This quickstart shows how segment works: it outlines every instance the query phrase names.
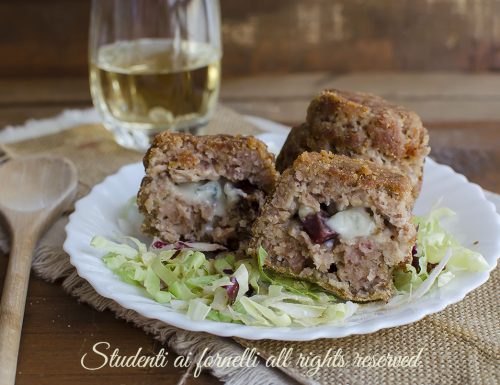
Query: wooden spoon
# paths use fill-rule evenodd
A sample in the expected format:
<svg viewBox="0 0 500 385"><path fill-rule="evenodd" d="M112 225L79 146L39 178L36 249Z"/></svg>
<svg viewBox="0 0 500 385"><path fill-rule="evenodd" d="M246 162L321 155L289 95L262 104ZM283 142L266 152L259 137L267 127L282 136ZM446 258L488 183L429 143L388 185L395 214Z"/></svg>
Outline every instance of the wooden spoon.
<svg viewBox="0 0 500 385"><path fill-rule="evenodd" d="M12 246L0 306L0 384L5 385L10 385L15 383L18 352L33 251L38 239L54 220L60 216L71 204L75 196L78 178L75 166L68 159L46 156L40 157L30 157L9 161L0 166L0 209L10 226L12 238Z"/></svg>

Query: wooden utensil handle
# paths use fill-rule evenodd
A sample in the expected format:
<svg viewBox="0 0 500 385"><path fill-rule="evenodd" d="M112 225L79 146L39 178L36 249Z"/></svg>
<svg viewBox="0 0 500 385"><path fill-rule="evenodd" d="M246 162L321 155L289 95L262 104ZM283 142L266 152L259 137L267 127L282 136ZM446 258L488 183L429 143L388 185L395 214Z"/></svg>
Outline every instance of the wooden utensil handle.
<svg viewBox="0 0 500 385"><path fill-rule="evenodd" d="M14 235L12 250L10 254L0 307L0 383L3 385L11 385L15 383L18 353L23 320L27 292L32 259L32 255L35 244L35 236L23 236L21 237Z"/></svg>

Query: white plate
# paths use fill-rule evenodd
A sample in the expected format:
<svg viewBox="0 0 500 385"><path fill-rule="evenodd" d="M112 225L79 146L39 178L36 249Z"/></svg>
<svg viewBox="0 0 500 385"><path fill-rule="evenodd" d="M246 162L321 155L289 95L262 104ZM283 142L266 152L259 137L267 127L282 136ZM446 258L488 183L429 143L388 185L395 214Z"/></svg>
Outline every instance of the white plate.
<svg viewBox="0 0 500 385"><path fill-rule="evenodd" d="M141 162L126 166L94 187L89 195L79 200L66 228L67 236L64 246L80 276L87 280L100 295L112 299L125 308L134 310L146 317L159 320L183 329L206 332L222 336L235 336L248 339L311 340L322 338L337 338L355 334L371 333L380 329L408 324L421 319L425 316L442 310L447 306L463 299L465 295L488 280L489 272L461 274L444 287L430 292L418 300L397 308L369 313L363 319L340 326L325 325L316 327L299 328L267 327L255 327L210 321L192 321L184 315L156 302L149 298L143 289L125 283L105 267L101 259L103 252L92 248L89 244L94 235L112 237L119 233L118 214L121 208L137 191L144 172ZM458 213L458 218L443 224L465 245L480 252L488 262L491 270L495 267L500 251L500 219L493 204L486 199L482 189L448 167L428 159L425 166L425 174L422 192L416 204L415 215L427 213L438 200L442 198L442 204ZM275 151L281 147L286 135L281 125L258 118L252 122L273 132L261 135L262 139Z"/></svg>

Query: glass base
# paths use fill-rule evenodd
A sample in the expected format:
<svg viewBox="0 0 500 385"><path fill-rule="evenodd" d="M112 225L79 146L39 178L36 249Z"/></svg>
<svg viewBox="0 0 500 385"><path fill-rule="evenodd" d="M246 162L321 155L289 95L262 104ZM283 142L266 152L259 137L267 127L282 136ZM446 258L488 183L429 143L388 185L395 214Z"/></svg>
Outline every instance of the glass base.
<svg viewBox="0 0 500 385"><path fill-rule="evenodd" d="M199 133L200 129L208 123L209 117L203 117L182 126L170 126L158 127L145 123L139 123L121 122L104 118L103 123L106 129L112 132L117 143L123 147L139 151L144 152L149 148L153 139L158 133L166 131L181 132L189 133L195 135Z"/></svg>

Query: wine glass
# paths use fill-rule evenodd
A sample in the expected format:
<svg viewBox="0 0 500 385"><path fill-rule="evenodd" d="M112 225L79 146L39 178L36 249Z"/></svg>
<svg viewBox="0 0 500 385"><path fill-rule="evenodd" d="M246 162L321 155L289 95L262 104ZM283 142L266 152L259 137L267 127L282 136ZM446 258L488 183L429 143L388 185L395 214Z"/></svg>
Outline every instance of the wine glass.
<svg viewBox="0 0 500 385"><path fill-rule="evenodd" d="M220 33L220 9L218 0L92 0L89 40L90 85L93 102L101 117L106 128L112 132L120 145L139 150L147 149L153 135L164 130L198 132L199 128L208 122L215 109L217 103L220 85L221 38Z"/></svg>

